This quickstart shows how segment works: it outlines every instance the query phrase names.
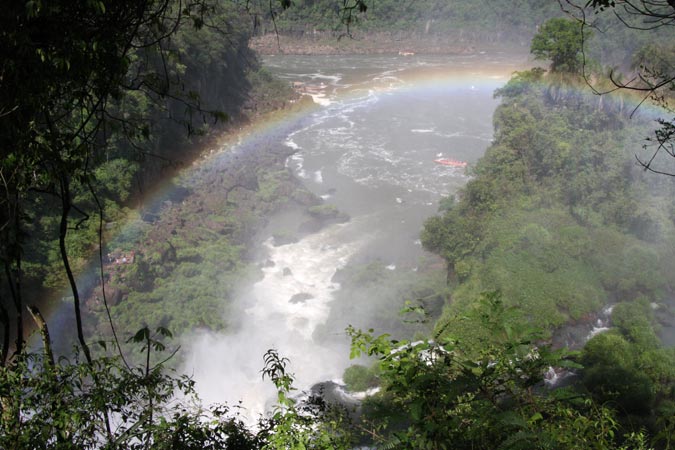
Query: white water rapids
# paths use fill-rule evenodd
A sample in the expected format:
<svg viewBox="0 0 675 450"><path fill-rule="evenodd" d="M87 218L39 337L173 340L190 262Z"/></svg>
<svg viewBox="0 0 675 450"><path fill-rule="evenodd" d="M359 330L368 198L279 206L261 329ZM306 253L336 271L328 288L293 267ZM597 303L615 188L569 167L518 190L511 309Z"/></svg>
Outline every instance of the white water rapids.
<svg viewBox="0 0 675 450"><path fill-rule="evenodd" d="M323 343L318 350L312 335L318 325L324 323L328 316L333 292L340 286L331 280L335 273L359 247L359 242L344 242L345 225L334 225L318 233L308 236L299 243L273 247L270 239L264 244L269 253L268 258L274 265L263 268L264 278L253 286L242 300L243 310L236 321L238 332L229 336L202 332L190 338L190 347L185 354L190 356L187 364L193 368L193 375L198 384L200 396L205 399L225 399L232 403L244 398L249 415L256 416L263 413L274 393L271 382L261 383L262 356L270 348L278 349L281 355L290 359L297 386L310 386L317 381L333 378L342 371L344 356L349 354L344 339ZM307 293L308 299L296 302L289 301L293 296Z"/></svg>

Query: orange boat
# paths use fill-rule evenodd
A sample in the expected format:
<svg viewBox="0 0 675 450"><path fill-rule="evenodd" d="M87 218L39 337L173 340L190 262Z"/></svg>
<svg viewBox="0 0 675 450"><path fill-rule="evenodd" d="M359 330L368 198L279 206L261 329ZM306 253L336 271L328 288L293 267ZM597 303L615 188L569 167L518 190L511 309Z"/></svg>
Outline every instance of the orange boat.
<svg viewBox="0 0 675 450"><path fill-rule="evenodd" d="M439 159L435 159L434 161L435 163L447 166L454 167L462 167L462 168L467 166L467 162L448 158L441 158Z"/></svg>

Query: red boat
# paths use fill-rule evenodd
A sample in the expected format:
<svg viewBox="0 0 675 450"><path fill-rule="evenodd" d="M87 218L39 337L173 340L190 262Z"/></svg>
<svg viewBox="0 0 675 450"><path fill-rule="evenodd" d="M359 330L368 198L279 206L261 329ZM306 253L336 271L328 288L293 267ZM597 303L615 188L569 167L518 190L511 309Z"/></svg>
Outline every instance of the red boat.
<svg viewBox="0 0 675 450"><path fill-rule="evenodd" d="M448 158L441 158L439 159L435 159L434 161L435 163L447 166L454 167L462 167L462 168L467 166L467 162Z"/></svg>

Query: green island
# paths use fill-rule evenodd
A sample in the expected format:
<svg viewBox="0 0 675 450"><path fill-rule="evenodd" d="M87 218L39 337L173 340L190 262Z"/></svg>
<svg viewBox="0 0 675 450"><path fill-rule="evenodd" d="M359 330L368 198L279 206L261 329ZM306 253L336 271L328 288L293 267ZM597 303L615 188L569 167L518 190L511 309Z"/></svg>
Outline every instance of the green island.
<svg viewBox="0 0 675 450"><path fill-rule="evenodd" d="M125 1L13 1L0 13L3 61L0 65L1 214L0 357L0 449L573 449L672 449L675 445L675 347L668 334L675 326L675 295L670 277L675 260L675 222L672 108L675 66L672 26L675 12L672 1L418 1L316 0L265 2L200 0L193 2ZM342 316L340 296L363 305L363 314L378 317L379 329L366 329L368 320L348 326L353 364L343 374L346 391L369 393L353 406L316 396L300 401L286 358L273 348L265 352L261 376L276 388L276 404L253 425L235 405L206 405L197 398L193 379L176 371L181 354L174 340L195 330L226 332L237 325L226 320L238 287L263 276L254 249L262 231L279 211L293 211L305 221L298 230L275 229L272 244L280 247L351 219L338 207L311 192L286 166L295 149L278 143L236 150L236 139L263 119L318 107L262 66L257 54L416 54L470 54L482 48L525 47L543 66L517 72L493 94L501 101L493 117L494 136L484 156L469 169L470 181L455 195L445 197L421 230L421 245L432 254L404 276L379 261L349 264L332 276L341 286L326 324L315 334L329 336L331 319ZM76 342L74 350L59 348L52 325L40 313L66 304ZM610 328L586 338L605 311L611 314ZM390 304L369 308L370 297L389 298ZM291 123L271 139L282 139L298 127ZM312 302L312 294L292 296L290 303Z"/></svg>

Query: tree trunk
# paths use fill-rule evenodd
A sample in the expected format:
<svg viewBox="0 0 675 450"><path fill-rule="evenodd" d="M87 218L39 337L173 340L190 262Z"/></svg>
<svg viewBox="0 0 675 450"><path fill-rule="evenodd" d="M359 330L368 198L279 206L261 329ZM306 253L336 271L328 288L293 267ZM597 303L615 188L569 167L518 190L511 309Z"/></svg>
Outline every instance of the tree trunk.
<svg viewBox="0 0 675 450"><path fill-rule="evenodd" d="M90 351L84 338L79 294L74 276L70 266L65 242L68 228L68 218L71 207L71 202L68 175L61 176L61 188L62 210L60 225L59 240L59 244L62 261L66 272L73 296L73 301L75 313L78 340L82 348L88 363L92 362Z"/></svg>

